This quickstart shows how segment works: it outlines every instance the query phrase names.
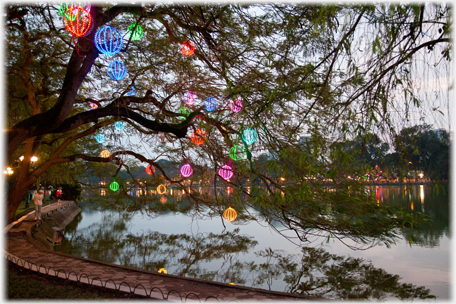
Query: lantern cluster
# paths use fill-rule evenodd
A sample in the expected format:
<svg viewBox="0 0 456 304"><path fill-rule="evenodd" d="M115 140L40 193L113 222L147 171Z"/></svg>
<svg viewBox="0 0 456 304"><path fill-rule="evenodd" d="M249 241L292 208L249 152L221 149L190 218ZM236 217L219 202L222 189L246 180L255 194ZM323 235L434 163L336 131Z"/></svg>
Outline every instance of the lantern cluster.
<svg viewBox="0 0 456 304"><path fill-rule="evenodd" d="M191 176L193 174L193 170L191 166L187 162L187 164L182 166L180 170L181 174L183 175L181 176L187 177Z"/></svg>

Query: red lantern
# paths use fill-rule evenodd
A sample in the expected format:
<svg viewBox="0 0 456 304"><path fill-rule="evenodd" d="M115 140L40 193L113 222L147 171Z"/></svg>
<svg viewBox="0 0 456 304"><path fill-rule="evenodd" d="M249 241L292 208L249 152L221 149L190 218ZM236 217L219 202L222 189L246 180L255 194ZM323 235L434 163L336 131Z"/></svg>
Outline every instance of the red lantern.
<svg viewBox="0 0 456 304"><path fill-rule="evenodd" d="M155 172L155 169L153 165L150 165L146 167L146 173L150 175Z"/></svg>
<svg viewBox="0 0 456 304"><path fill-rule="evenodd" d="M197 130L192 133L191 138L192 142L196 144L196 145L200 145L203 144L206 139L206 135L205 131L202 130L198 128Z"/></svg>
<svg viewBox="0 0 456 304"><path fill-rule="evenodd" d="M73 7L66 10L65 16L69 16L66 18L64 18L65 24L66 29L74 36L79 37L86 35L91 28L92 22L92 18L89 12L81 7Z"/></svg>
<svg viewBox="0 0 456 304"><path fill-rule="evenodd" d="M195 50L195 46L193 42L191 41L185 41L181 44L180 49L180 50L184 55L188 56L193 54Z"/></svg>

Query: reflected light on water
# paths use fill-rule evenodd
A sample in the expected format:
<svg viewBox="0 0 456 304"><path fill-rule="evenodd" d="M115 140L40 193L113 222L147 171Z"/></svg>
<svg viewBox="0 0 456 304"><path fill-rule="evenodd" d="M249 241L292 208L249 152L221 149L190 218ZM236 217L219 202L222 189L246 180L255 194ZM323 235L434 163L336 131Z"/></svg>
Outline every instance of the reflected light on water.
<svg viewBox="0 0 456 304"><path fill-rule="evenodd" d="M425 203L424 202L424 186L422 185L420 185L420 192L421 204Z"/></svg>

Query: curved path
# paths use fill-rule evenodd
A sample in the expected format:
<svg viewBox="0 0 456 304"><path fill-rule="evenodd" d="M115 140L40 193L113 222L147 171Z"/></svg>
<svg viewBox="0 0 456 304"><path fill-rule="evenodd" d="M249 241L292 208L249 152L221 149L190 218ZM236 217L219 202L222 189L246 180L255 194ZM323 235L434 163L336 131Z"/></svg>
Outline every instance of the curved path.
<svg viewBox="0 0 456 304"><path fill-rule="evenodd" d="M285 293L215 282L164 274L111 264L83 258L75 257L38 247L31 235L31 228L41 221L34 221L34 211L5 228L7 248L4 252L8 259L19 265L51 275L100 286L117 289L127 292L133 292L137 294L159 299L166 299L170 301L216 301L272 301L276 302L281 301L325 300ZM53 210L67 206L72 201L63 201L61 205L53 204L43 207L42 213L45 214Z"/></svg>

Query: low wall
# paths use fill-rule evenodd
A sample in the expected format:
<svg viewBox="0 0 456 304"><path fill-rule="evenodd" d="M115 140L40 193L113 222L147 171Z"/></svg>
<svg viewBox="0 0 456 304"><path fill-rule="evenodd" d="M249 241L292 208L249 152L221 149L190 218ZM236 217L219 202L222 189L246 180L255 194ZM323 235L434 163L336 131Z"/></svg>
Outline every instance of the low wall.
<svg viewBox="0 0 456 304"><path fill-rule="evenodd" d="M54 246L57 241L57 234L67 226L81 210L74 202L72 202L66 205L42 215L42 221L32 227L31 231L31 235L35 242L46 249L54 251Z"/></svg>

